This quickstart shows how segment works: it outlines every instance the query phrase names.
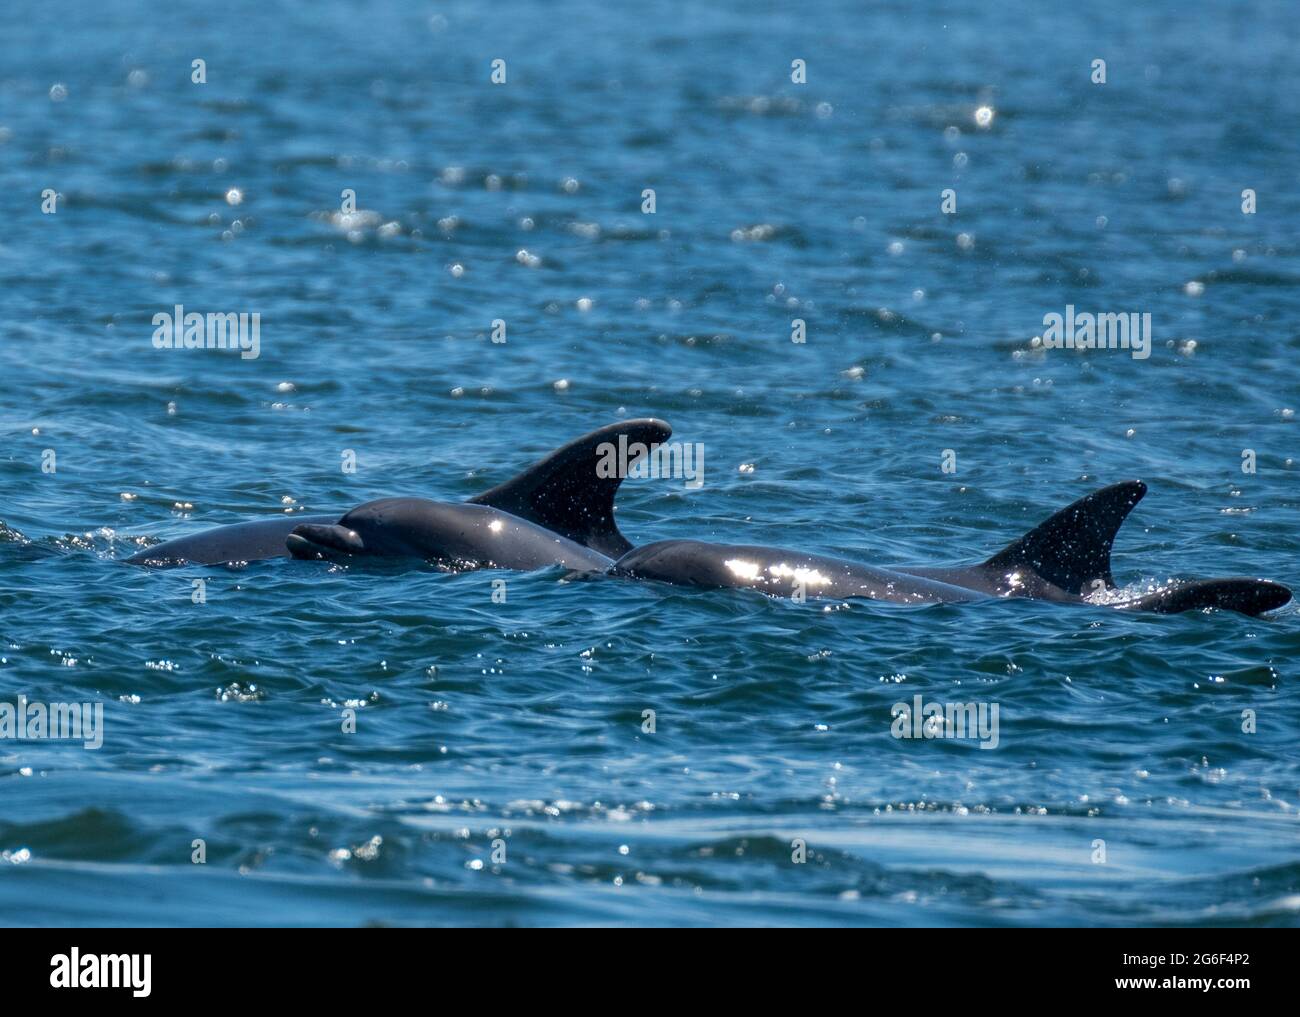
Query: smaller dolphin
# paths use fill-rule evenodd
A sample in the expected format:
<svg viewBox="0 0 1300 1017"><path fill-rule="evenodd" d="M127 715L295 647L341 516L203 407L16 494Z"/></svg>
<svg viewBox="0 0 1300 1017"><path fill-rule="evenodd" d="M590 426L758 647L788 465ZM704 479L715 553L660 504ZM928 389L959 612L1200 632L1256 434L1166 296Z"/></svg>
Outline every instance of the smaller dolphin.
<svg viewBox="0 0 1300 1017"><path fill-rule="evenodd" d="M362 504L331 524L310 523L297 526L285 539L289 554L298 559L344 561L358 557L411 557L433 562L450 571L491 568L529 571L557 564L576 571L604 571L613 563L611 557L527 520L485 504L439 502L420 498L386 498Z"/></svg>
<svg viewBox="0 0 1300 1017"><path fill-rule="evenodd" d="M598 467L607 447L624 438L634 461L672 433L665 422L648 418L616 422L573 440L512 479L463 503L437 502L419 498L392 498L366 503L343 515L287 515L215 528L151 546L125 559L128 563L160 566L191 563L208 565L242 563L280 557L338 559L360 556L411 556L430 559L451 568L486 567L529 569L554 564L577 570L603 569L632 546L618 529L613 517L615 496L623 477L602 475Z"/></svg>
<svg viewBox="0 0 1300 1017"><path fill-rule="evenodd" d="M306 522L328 523L337 520L337 515L286 515L215 527L201 532L152 545L124 559L125 563L161 567L190 563L208 565L251 562L286 556L285 539L296 526Z"/></svg>
<svg viewBox="0 0 1300 1017"><path fill-rule="evenodd" d="M1171 613L1212 606L1254 616L1283 606L1291 600L1291 591L1280 584L1246 577L1172 583L1149 594L1126 597L1116 588L1110 569L1111 546L1120 525L1148 489L1141 481L1130 481L1110 486L1081 498L981 564L952 567L874 567L842 559L771 547L719 544L685 540L665 540L641 546L621 557L611 570L612 574L679 584L719 588L749 588L784 597L800 592L809 597L858 597L907 604L950 603L1013 597L1110 606L1121 609Z"/></svg>

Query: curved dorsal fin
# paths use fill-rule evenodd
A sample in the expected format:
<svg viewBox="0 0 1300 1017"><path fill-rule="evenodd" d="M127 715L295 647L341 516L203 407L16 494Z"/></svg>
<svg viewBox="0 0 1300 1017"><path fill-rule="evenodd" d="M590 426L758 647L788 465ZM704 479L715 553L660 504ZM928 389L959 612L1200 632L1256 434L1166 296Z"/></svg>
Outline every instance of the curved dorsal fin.
<svg viewBox="0 0 1300 1017"><path fill-rule="evenodd" d="M1110 567L1110 554L1113 540L1122 522L1147 491L1142 481L1128 481L1109 486L1077 500L986 561L982 568L1007 572L1026 567L1054 586L1073 594L1085 593L1095 580L1101 580L1107 588L1115 587Z"/></svg>
<svg viewBox="0 0 1300 1017"><path fill-rule="evenodd" d="M619 532L613 517L614 498L624 477L597 468L612 452L616 458L623 447L627 466L671 435L671 427L662 420L648 418L623 421L602 427L561 447L514 478L468 501L502 510L542 526L615 559L620 557L634 546Z"/></svg>

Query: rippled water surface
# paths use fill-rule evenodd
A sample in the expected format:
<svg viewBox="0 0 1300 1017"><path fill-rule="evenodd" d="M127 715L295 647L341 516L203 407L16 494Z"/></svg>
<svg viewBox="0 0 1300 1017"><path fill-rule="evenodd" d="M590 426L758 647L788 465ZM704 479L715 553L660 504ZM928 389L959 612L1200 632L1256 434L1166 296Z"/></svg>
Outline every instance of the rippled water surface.
<svg viewBox="0 0 1300 1017"><path fill-rule="evenodd" d="M1252 575L1300 585L1300 192L1300 106L1294 10L1101 2L1084 11L1037 3L598 4L100 4L17 0L0 44L0 700L104 703L104 745L0 740L0 921L13 923L1296 924L1300 910L1300 620L1201 612L1166 617L1022 601L926 607L782 601L610 579L291 562L147 572L118 562L145 542L286 511L331 512L386 494L462 499L503 480L569 438L624 416L660 416L705 450L706 484L630 479L619 496L621 528L636 542L675 537L778 544L881 564L979 561L1089 489L1136 476L1151 487L1116 541L1115 576L1126 587L1181 576ZM153 349L151 316L174 307L261 313L260 357ZM1152 353L1045 351L1031 341L1067 303L1092 312L1151 312ZM891 705L923 700L998 705L999 743L893 738ZM342 190L355 190L359 212L340 215Z"/></svg>

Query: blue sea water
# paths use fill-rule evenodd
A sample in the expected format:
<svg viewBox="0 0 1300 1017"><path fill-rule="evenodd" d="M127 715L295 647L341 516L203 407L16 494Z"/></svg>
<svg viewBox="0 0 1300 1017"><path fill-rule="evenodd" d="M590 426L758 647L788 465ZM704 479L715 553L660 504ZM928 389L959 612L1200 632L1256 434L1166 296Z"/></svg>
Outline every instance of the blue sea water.
<svg viewBox="0 0 1300 1017"><path fill-rule="evenodd" d="M0 701L103 703L104 744L0 740L0 921L9 924L472 924L1295 925L1300 923L1300 620L1201 612L1166 617L1021 601L925 607L807 602L543 573L506 575L506 603L492 601L494 572L442 575L427 567L341 568L287 561L146 572L118 562L147 542L286 511L329 512L391 494L463 499L505 479L570 438L624 416L660 416L705 450L705 484L629 479L619 497L621 528L637 543L672 537L778 544L876 563L978 562L1089 489L1136 476L1151 486L1116 541L1116 579L1131 590L1175 576L1254 575L1300 586L1300 98L1294 6L891 2L779 4L169 3L14 0L0 47ZM260 356L154 349L151 317L174 307L261 313ZM1090 311L1151 313L1151 356L1035 347L1045 316ZM914 698L998 706L999 743L893 738L890 707ZM355 190L359 214L339 216L342 191Z"/></svg>

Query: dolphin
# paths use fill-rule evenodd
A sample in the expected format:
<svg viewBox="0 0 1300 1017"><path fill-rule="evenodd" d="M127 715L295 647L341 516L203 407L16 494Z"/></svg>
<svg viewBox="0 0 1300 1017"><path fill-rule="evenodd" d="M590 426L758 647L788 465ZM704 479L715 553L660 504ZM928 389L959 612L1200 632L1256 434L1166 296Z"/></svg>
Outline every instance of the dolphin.
<svg viewBox="0 0 1300 1017"><path fill-rule="evenodd" d="M621 556L609 571L614 575L715 588L753 588L775 596L856 597L906 604L954 603L1013 597L1108 606L1121 609L1169 613L1213 607L1255 616L1286 605L1293 596L1287 587L1263 579L1235 578L1174 582L1146 594L1129 596L1117 589L1111 573L1110 552L1119 527L1146 492L1146 484L1135 480L1112 485L1077 500L984 562L966 566L880 568L838 558L762 546L720 544L689 540L664 540L639 547Z"/></svg>
<svg viewBox="0 0 1300 1017"><path fill-rule="evenodd" d="M286 557L338 560L358 556L408 556L432 559L450 568L487 567L530 569L556 564L575 570L603 570L632 547L613 521L614 501L622 476L603 476L597 465L623 436L633 461L672 434L664 421L646 418L616 422L573 440L508 481L460 504L417 498L389 498L360 505L344 515L288 515L218 527L154 545L125 559L127 563L157 566L184 564L232 564Z"/></svg>
<svg viewBox="0 0 1300 1017"><path fill-rule="evenodd" d="M310 515L286 514L259 520L220 526L153 545L123 559L126 563L159 567L191 563L207 565L244 563L288 556L284 541L294 527L304 522L331 522L337 519L337 515Z"/></svg>
<svg viewBox="0 0 1300 1017"><path fill-rule="evenodd" d="M312 523L298 525L288 534L285 543L289 554L298 559L344 561L359 557L409 557L434 562L451 572L481 568L496 568L526 571L557 564L574 571L605 571L614 563L609 556L518 516L484 504L439 502L421 498L385 498L360 505L330 524Z"/></svg>

